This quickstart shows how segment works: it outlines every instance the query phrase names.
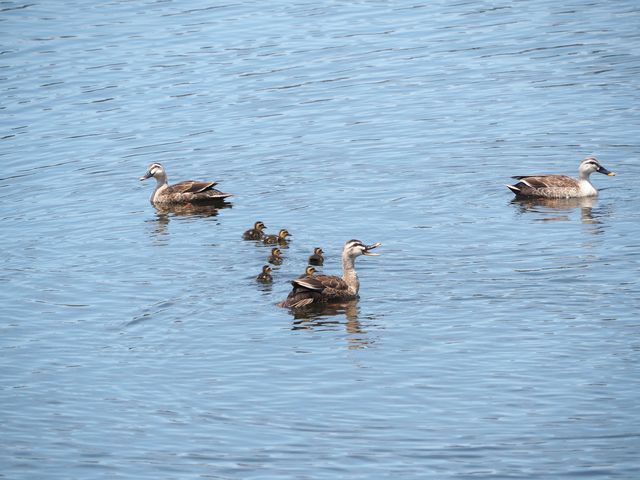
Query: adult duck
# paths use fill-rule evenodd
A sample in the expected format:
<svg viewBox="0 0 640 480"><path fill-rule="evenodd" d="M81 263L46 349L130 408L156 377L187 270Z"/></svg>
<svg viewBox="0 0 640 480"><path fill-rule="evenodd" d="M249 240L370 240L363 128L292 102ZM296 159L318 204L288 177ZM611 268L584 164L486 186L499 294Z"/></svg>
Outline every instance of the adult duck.
<svg viewBox="0 0 640 480"><path fill-rule="evenodd" d="M599 193L590 181L590 175L595 172L615 177L615 173L608 170L602 166L596 157L590 156L581 161L579 168L579 174L578 178L562 175L553 174L518 176L511 177L520 181L516 185L506 185L517 197L563 198L571 198L595 196Z"/></svg>
<svg viewBox="0 0 640 480"><path fill-rule="evenodd" d="M222 192L213 187L219 182L209 182L189 180L180 182L173 185L168 185L167 175L163 166L159 163L151 163L148 168L144 176L140 178L140 182L152 177L156 179L156 187L150 198L152 204L162 206L188 204L203 204L222 201L233 194Z"/></svg>
<svg viewBox="0 0 640 480"><path fill-rule="evenodd" d="M314 305L319 305L351 300L357 298L360 284L355 268L355 262L356 258L363 255L368 256L378 256L371 251L382 244L376 243L367 246L359 240L353 239L345 243L342 254L342 262L343 272L342 277L329 275L319 274L306 275L292 281L293 288L286 299L279 305L288 308L299 308Z"/></svg>

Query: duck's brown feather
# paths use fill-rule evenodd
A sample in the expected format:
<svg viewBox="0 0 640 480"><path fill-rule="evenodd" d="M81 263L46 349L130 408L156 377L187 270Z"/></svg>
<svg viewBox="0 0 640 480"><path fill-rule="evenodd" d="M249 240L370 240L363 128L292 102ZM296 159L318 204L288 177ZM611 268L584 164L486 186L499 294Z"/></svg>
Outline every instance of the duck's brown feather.
<svg viewBox="0 0 640 480"><path fill-rule="evenodd" d="M308 260L308 264L311 265L322 266L324 262L324 259L322 255L316 254L314 254L310 256Z"/></svg>
<svg viewBox="0 0 640 480"><path fill-rule="evenodd" d="M243 235L243 239L248 240L258 240L262 239L264 235L262 231L258 230L259 229L252 228L252 229L245 231Z"/></svg>
<svg viewBox="0 0 640 480"><path fill-rule="evenodd" d="M217 182L207 182L188 180L168 186L166 192L171 195L175 194L179 194L183 195L187 194L191 194L195 196L201 196L198 194L204 194L203 197L227 197L231 195L220 191L213 187L219 183Z"/></svg>
<svg viewBox="0 0 640 480"><path fill-rule="evenodd" d="M291 281L293 289L283 303L284 306L295 308L299 308L314 303L330 303L355 298L349 291L347 283L341 277L329 275L317 274L310 276L306 276Z"/></svg>
<svg viewBox="0 0 640 480"><path fill-rule="evenodd" d="M183 203L202 203L219 201L231 196L232 194L221 192L213 187L219 182L207 182L189 180L170 185L155 198L155 202L160 204Z"/></svg>
<svg viewBox="0 0 640 480"><path fill-rule="evenodd" d="M546 175L513 176L514 179L520 180L516 185L508 186L516 195L527 196L556 197L563 197L575 195L579 192L580 188L579 182L570 176L549 174L551 175Z"/></svg>
<svg viewBox="0 0 640 480"><path fill-rule="evenodd" d="M551 188L560 187L565 188L571 186L577 185L577 180L569 176L561 175L530 175L526 176L513 176L512 178L527 182L531 187L538 188Z"/></svg>
<svg viewBox="0 0 640 480"><path fill-rule="evenodd" d="M169 186L169 188L172 192L179 193L200 193L211 189L220 182L207 182L190 180L186 180Z"/></svg>

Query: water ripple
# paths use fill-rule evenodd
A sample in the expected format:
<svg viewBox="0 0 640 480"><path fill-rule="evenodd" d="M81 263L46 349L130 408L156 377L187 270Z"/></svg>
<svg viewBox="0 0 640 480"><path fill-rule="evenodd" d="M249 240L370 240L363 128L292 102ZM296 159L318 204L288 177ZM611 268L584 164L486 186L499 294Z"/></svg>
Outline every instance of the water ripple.
<svg viewBox="0 0 640 480"><path fill-rule="evenodd" d="M637 458L638 277L638 154L638 7L630 1L559 5L543 0L512 4L272 2L268 9L244 2L209 4L202 1L87 4L67 0L55 3L3 3L1 160L0 178L2 353L3 474L12 478L127 477L355 478L635 478ZM360 300L301 316L277 307L317 245L327 253L323 273L340 274L342 244L351 237L385 244L381 257L359 259ZM594 153L619 176L594 178L599 198L549 202L515 201L504 186L512 175L534 171L574 174L579 159ZM227 208L155 210L148 202L152 187L137 180L152 160L164 163L172 180L216 178L235 195ZM269 254L269 247L240 237L257 219L267 223L269 234L285 227L294 234L270 286L257 285L254 279Z"/></svg>

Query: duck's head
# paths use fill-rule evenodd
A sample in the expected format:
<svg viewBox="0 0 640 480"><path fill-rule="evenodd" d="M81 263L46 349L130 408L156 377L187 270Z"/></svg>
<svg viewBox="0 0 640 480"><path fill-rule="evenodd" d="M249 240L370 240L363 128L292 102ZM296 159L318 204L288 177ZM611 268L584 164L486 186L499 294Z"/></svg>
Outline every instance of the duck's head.
<svg viewBox="0 0 640 480"><path fill-rule="evenodd" d="M271 267L268 265L264 265L262 268L262 273L265 274L270 274L272 271Z"/></svg>
<svg viewBox="0 0 640 480"><path fill-rule="evenodd" d="M323 248L317 247L315 248L314 249L314 254L317 255L322 255L324 253L322 249Z"/></svg>
<svg viewBox="0 0 640 480"><path fill-rule="evenodd" d="M254 229L258 231L262 231L266 228L265 224L261 221L257 221L254 225Z"/></svg>
<svg viewBox="0 0 640 480"><path fill-rule="evenodd" d="M143 181L149 178L153 177L159 179L166 178L166 173L163 166L158 163L151 163L148 167L147 171L146 171L145 175L140 178L140 181Z"/></svg>
<svg viewBox="0 0 640 480"><path fill-rule="evenodd" d="M285 229L281 229L278 234L278 236L280 239L284 239L289 236L290 236L290 233Z"/></svg>
<svg viewBox="0 0 640 480"><path fill-rule="evenodd" d="M304 275L308 276L312 276L317 270L312 266L307 266L305 270L305 271Z"/></svg>
<svg viewBox="0 0 640 480"><path fill-rule="evenodd" d="M610 176L615 176L616 174L608 170L602 166L596 157L591 156L584 159L581 163L579 169L580 174L587 176L594 172L596 172Z"/></svg>
<svg viewBox="0 0 640 480"><path fill-rule="evenodd" d="M382 245L380 242L369 245L365 245L361 240L353 239L346 242L343 250L343 254L348 256L354 258L361 255L372 256L378 256L379 254L370 251Z"/></svg>
<svg viewBox="0 0 640 480"><path fill-rule="evenodd" d="M276 257L280 257L281 255L281 250L277 247L273 247L271 251L272 256Z"/></svg>

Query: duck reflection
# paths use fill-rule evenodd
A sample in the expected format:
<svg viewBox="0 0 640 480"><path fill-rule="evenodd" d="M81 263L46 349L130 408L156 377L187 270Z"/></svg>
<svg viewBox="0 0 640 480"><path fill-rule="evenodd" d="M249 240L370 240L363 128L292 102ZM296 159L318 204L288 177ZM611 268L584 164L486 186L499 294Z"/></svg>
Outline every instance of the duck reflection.
<svg viewBox="0 0 640 480"><path fill-rule="evenodd" d="M597 203L597 197L567 198L519 198L517 197L510 202L518 207L520 214L530 213L539 214L541 221L571 221L569 214L575 209L580 209L580 217L581 223L597 225L602 223L601 219L605 214L601 212L598 213L594 210ZM600 233L599 229L595 229L594 233Z"/></svg>
<svg viewBox="0 0 640 480"><path fill-rule="evenodd" d="M155 218L146 221L151 227L151 235L156 242L163 243L168 239L168 226L172 217L200 217L204 218L211 217L216 217L221 209L230 208L233 206L228 203L222 203L218 204L203 204L197 205L191 204L160 206L154 206L156 213Z"/></svg>
<svg viewBox="0 0 640 480"><path fill-rule="evenodd" d="M232 204L224 202L219 202L217 203L170 205L154 206L158 215L188 216L203 217L216 217L221 209L232 208Z"/></svg>
<svg viewBox="0 0 640 480"><path fill-rule="evenodd" d="M358 304L358 299L339 303L331 304L309 306L295 309L288 309L294 318L292 326L292 330L335 330L343 327L349 335L347 338L349 349L355 349L368 348L373 342L363 328L358 318L360 311ZM345 316L345 321L341 321L340 316Z"/></svg>

